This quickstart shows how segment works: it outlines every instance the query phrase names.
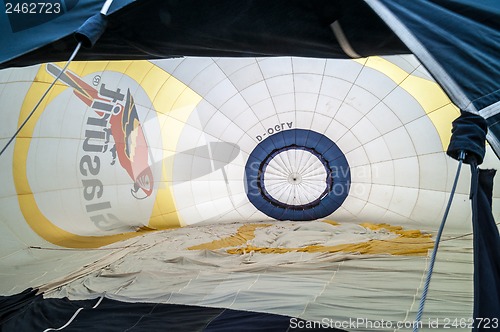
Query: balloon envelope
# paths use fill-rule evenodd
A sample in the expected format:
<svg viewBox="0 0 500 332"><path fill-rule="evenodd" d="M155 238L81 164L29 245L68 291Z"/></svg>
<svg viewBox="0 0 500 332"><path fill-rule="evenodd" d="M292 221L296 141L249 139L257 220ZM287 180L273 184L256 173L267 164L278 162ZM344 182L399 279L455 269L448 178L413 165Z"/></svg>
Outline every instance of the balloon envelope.
<svg viewBox="0 0 500 332"><path fill-rule="evenodd" d="M2 293L11 294L31 286L43 286L49 295L87 298L103 292L127 301L163 301L279 313L308 319L361 317L382 318L395 322L409 319L416 309L416 298L426 266L426 255L445 208L458 163L444 154L450 139L451 122L460 113L413 55L342 60L289 57L265 58L182 58L170 60L72 63L0 160L1 168L0 210L3 266ZM470 234L469 170L464 167L447 225L448 238L440 258L435 283L442 305L439 317L471 316L471 275L470 238L454 239ZM0 98L4 120L0 126L2 147L33 108L52 80L59 74L63 64L53 63L0 71ZM500 163L488 146L484 165L497 168ZM493 213L498 218L500 192L494 191ZM456 288L465 289L457 300ZM291 293L298 304L289 304ZM126 288L133 278L137 285ZM151 233L176 227L182 229ZM105 278L114 275L113 283Z"/></svg>

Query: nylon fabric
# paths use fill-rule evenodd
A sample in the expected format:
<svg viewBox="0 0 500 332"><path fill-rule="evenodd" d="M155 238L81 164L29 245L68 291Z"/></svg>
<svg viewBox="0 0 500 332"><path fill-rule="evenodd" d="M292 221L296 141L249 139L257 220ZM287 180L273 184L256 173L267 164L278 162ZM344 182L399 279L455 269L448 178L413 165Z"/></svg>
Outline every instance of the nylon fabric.
<svg viewBox="0 0 500 332"><path fill-rule="evenodd" d="M482 331L492 328L486 321L495 322L497 327L500 316L500 238L497 226L491 212L493 183L493 179L496 172L495 170L485 170L472 168L473 175L472 186L474 189L472 200L473 211L474 249L474 311L473 315L475 324L473 331Z"/></svg>
<svg viewBox="0 0 500 332"><path fill-rule="evenodd" d="M222 224L187 228L148 234L134 244L136 250L104 268L98 269L74 281L53 287L45 293L45 297L68 297L74 300L89 299L106 292L106 297L126 302L169 303L266 312L312 320L331 319L345 322L353 318L353 309L360 314L360 318L395 322L414 319L418 304L418 289L424 275L427 258L422 256L355 253L302 252L264 253L249 250L235 255L227 253L225 248L209 250L188 250L195 245L232 237L241 225L233 224ZM434 284L441 286L431 290L426 308L440 317L472 317L472 253L467 248L471 242L470 237L446 237L442 243L433 277ZM362 244L371 238L399 240L384 227L374 230L357 225L341 224L336 226L329 223L314 221L309 223L291 222L272 222L272 226L255 228L254 239L247 240L248 247L289 248L319 244L328 245L357 242ZM331 298L342 305L331 304ZM406 240L420 242L419 238ZM383 314L379 309L384 306Z"/></svg>
<svg viewBox="0 0 500 332"><path fill-rule="evenodd" d="M82 50L79 59L84 60L103 59L112 60L153 59L186 56L280 56L291 55L326 58L347 58L330 28L330 24L340 18L343 25L349 26L346 34L353 40L355 49L363 55L408 54L408 49L367 6L362 0L345 0L332 2L323 0L277 0L272 3L262 0L241 3L226 0L215 3L195 0L178 1L148 0L121 0L113 2L108 15L109 27L94 48ZM67 58L69 49L74 41L73 32L88 18L99 13L102 2L94 0L79 0L78 6L64 14L61 18L39 26L30 34L13 34L8 23L9 16L3 13L0 17L6 32L0 30L5 37L0 42L0 49L7 45L15 45L4 56L0 56L0 68L11 66L24 66L42 62L61 61ZM16 37L21 43L13 43Z"/></svg>
<svg viewBox="0 0 500 332"><path fill-rule="evenodd" d="M486 120L481 117L481 116L462 111L460 117L453 122L452 137L447 152L449 156L457 160L458 160L461 152L467 152L464 161L467 164L482 164L486 150L485 144L486 140L487 125Z"/></svg>
<svg viewBox="0 0 500 332"><path fill-rule="evenodd" d="M96 330L104 332L131 331L245 331L265 330L272 331L285 331L289 329L291 317L254 312L233 310L228 309L178 305L171 304L137 303L122 302L105 298L96 306L96 299L70 301L66 298L60 299L44 299L40 296L30 298L29 304L15 296L3 298L2 302L8 301L16 303L19 309L2 324L0 331L45 331L81 331ZM70 320L77 310L78 312L76 319ZM297 323L302 322L298 318ZM336 329L330 331L342 331ZM310 329L313 331L321 329Z"/></svg>

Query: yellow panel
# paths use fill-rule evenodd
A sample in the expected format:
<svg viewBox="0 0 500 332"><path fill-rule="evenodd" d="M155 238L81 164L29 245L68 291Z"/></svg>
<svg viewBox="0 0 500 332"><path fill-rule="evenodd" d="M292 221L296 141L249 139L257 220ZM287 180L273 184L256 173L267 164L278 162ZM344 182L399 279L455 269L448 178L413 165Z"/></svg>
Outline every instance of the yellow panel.
<svg viewBox="0 0 500 332"><path fill-rule="evenodd" d="M247 241L252 240L255 236L255 229L259 227L268 227L271 225L265 224L249 224L240 227L236 234L220 239L187 248L190 250L207 250L226 249L226 252L237 255L245 254L252 251L267 254L277 254L291 252L322 252L333 253L338 252L364 254L385 254L415 256L425 256L429 250L433 248L434 244L429 234L425 234L417 230L405 230L399 226L394 226L387 224L378 224L364 223L359 226L376 231L384 229L386 231L398 235L398 237L384 240L369 240L364 242L331 246L313 245L295 248L273 247L256 247L251 245L247 245Z"/></svg>
<svg viewBox="0 0 500 332"><path fill-rule="evenodd" d="M163 109L157 109L158 112L169 113L171 112L176 100L183 92L187 87L172 76L168 81L164 81L160 89L154 99L154 102L162 105Z"/></svg>
<svg viewBox="0 0 500 332"><path fill-rule="evenodd" d="M337 226L341 224L335 221L329 220L323 220L323 222L327 223L333 226Z"/></svg>
<svg viewBox="0 0 500 332"><path fill-rule="evenodd" d="M255 238L255 229L265 227L272 226L269 224L248 224L240 227L235 235L232 235L221 239L206 243L194 246L188 248L188 250L213 250L231 247L237 247L246 244L246 242Z"/></svg>
<svg viewBox="0 0 500 332"><path fill-rule="evenodd" d="M443 107L435 110L427 114L436 127L441 139L443 146L443 150L446 150L449 145L451 137L452 123L460 114L459 110L454 104L448 104Z"/></svg>
<svg viewBox="0 0 500 332"><path fill-rule="evenodd" d="M122 72L122 73L126 72L128 67L132 65L130 61L110 61L112 62L107 62L104 68L105 71L111 71ZM90 70L90 72L94 72L98 70L94 68L93 70ZM90 63L94 63L92 62L87 62Z"/></svg>
<svg viewBox="0 0 500 332"><path fill-rule="evenodd" d="M173 158L181 132L190 114L195 108L202 98L183 83L170 75L169 79L156 81L164 82L159 90L153 98L153 104L158 114L158 118L162 129L162 145L164 151L162 173L162 179L165 181L171 181L173 172ZM149 226L158 229L162 229L185 225L177 215L170 182L165 182L159 187L157 195L157 202L154 206ZM184 105L188 107L178 108L178 100L182 100Z"/></svg>
<svg viewBox="0 0 500 332"><path fill-rule="evenodd" d="M133 79L142 86L143 81L147 78L148 79L165 79L170 76L164 72L163 77L147 77L148 73L154 65L147 61L132 61L124 73ZM148 91L145 89L148 94L149 95ZM150 98L151 100L151 95Z"/></svg>
<svg viewBox="0 0 500 332"><path fill-rule="evenodd" d="M385 74L415 98L419 104L423 107L425 111L434 125L440 137L444 152L446 151L451 137L451 122L460 115L457 107L452 104L448 97L437 83L423 78L408 74L407 72L390 62L380 57L371 57L367 59L356 60L356 62L379 71ZM437 110L440 110L440 116L429 115Z"/></svg>
<svg viewBox="0 0 500 332"><path fill-rule="evenodd" d="M384 59L380 57L370 57L365 60L356 60L356 62L363 64L368 67L381 71L390 78L397 84L401 83L403 81L408 77L408 73L399 67Z"/></svg>
<svg viewBox="0 0 500 332"><path fill-rule="evenodd" d="M164 106L166 106L165 104L157 100L159 91L165 84L167 82L172 78L169 74L164 72L161 68L154 66L148 71L148 73L140 83L142 87L147 93L151 101L158 102ZM165 93L175 94L175 91L168 91ZM157 110L157 112L162 112L161 110Z"/></svg>

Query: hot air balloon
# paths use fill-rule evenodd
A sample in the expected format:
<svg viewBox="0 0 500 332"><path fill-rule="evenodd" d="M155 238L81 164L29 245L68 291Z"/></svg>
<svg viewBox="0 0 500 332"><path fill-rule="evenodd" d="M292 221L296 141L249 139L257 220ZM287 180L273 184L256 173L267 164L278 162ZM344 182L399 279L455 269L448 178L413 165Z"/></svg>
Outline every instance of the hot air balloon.
<svg viewBox="0 0 500 332"><path fill-rule="evenodd" d="M490 131L482 168L499 168L496 152L495 95L475 90L466 99L456 87L458 73L434 71L437 60L424 58L404 36L397 34L404 44L375 15L372 24L383 24L385 48L367 50L347 39L350 31L340 18L327 24L330 33L309 34L320 28L298 28L300 44L290 52L280 23L256 44L251 54L252 34L241 30L260 6L248 4L241 17L228 20L235 8L226 4L211 12L227 19L218 27L200 20L198 28L207 26L207 35L159 46L147 45L149 41L131 42L130 16L145 20L144 11L132 12L133 6L150 10L151 4L111 4L108 29L93 49L85 51L65 69L61 57L67 53L69 38L61 31L57 42L40 47L55 50L39 61L41 52L19 43L16 57L5 50L2 67L24 66L0 70L0 102L3 120L0 125L0 147L4 146L34 108L38 108L0 158L0 201L2 277L0 281L6 330L18 323L28 329L88 328L98 326L100 330L159 329L166 326L178 330L233 328L237 330L316 328L344 330L409 330L420 324L422 328L473 327L473 267L469 169L463 167L435 267L424 320L415 322L433 240L449 199L458 161L447 157L453 120L465 110L487 117ZM9 15L13 35L23 36L36 26L86 18L81 1L64 2L65 13L36 22ZM168 27L182 27L185 34L190 3L161 6L156 20ZM287 14L314 22L331 14L318 2L304 7L298 1ZM404 16L391 1L366 1L394 30L390 15ZM366 4L338 5L344 15L355 9L374 14ZM500 218L500 191L492 189L493 217ZM228 35L218 35L229 22L235 27L232 48L226 46ZM103 324L108 309L120 317L112 327ZM109 47L116 45L117 35L130 42L110 54ZM10 303L27 303L24 313L14 312ZM181 323L155 323L160 316L168 316ZM325 48L330 37L339 41L337 49ZM52 81L56 82L39 106L35 107ZM280 49L268 45L273 39L284 40ZM344 52L358 59L344 59L334 52ZM448 86L442 82L451 76Z"/></svg>

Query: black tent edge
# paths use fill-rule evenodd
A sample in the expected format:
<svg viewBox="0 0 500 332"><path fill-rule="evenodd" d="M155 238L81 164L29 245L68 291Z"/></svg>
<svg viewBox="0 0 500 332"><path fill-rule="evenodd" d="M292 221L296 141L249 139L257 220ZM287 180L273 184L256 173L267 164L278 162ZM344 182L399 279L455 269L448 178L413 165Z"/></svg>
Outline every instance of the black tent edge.
<svg viewBox="0 0 500 332"><path fill-rule="evenodd" d="M324 322L313 322L289 316L258 312L222 308L175 304L128 302L118 301L104 297L86 300L70 300L66 298L45 298L34 289L30 288L16 295L0 297L0 331L21 331L25 332L36 331L42 331L48 328L58 329L63 326L72 331L137 331L202 331L206 332L263 331L327 331L340 332L344 331Z"/></svg>

